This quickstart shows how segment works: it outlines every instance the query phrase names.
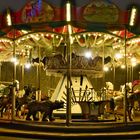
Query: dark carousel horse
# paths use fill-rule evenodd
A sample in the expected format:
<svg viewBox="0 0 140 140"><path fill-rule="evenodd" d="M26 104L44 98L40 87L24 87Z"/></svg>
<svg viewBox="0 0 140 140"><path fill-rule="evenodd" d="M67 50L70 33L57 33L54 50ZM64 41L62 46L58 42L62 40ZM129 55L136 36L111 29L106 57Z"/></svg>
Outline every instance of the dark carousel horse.
<svg viewBox="0 0 140 140"><path fill-rule="evenodd" d="M8 90L8 94L6 95L2 95L0 98L0 109L1 117L3 117L4 110L6 113L6 109L7 110L11 107L12 101L13 87L14 86L10 85L6 87L6 90Z"/></svg>
<svg viewBox="0 0 140 140"><path fill-rule="evenodd" d="M134 109L135 111L135 102L138 102L138 106L139 104L138 108L140 109L140 91L139 90L135 90L137 91L134 91L129 95L127 100L128 104L128 110L131 118L132 110ZM130 118L131 121L134 121L132 120L134 119Z"/></svg>
<svg viewBox="0 0 140 140"><path fill-rule="evenodd" d="M54 121L55 119L53 117L53 110L56 110L64 107L64 102L62 101L57 101L57 100L53 102L47 99L48 100L40 101L33 101L28 104L28 112L26 118L26 120L32 120L30 117L32 116L33 118L33 120L37 121L39 120L39 117L38 119L36 115L39 111L40 112L43 114L42 121L48 121L47 116L49 119L49 121Z"/></svg>
<svg viewBox="0 0 140 140"><path fill-rule="evenodd" d="M22 106L25 105L26 105L33 100L34 100L34 96L33 95L34 91L32 87L28 86L26 86L24 87L25 93L23 96L24 97L16 97L16 116L18 116L18 112L20 111Z"/></svg>

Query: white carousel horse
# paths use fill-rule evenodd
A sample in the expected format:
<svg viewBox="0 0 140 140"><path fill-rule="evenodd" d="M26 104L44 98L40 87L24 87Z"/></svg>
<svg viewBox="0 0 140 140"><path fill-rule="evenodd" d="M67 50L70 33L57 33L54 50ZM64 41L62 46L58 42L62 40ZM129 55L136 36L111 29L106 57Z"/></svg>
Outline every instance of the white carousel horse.
<svg viewBox="0 0 140 140"><path fill-rule="evenodd" d="M107 82L106 84L108 89L107 90L107 97L109 101L110 99L110 105L106 107L106 110L109 111L109 112L114 114L115 120L120 120L120 115L123 115L123 107L124 109L123 103L124 99L125 91L127 91L127 112L130 122L132 119L132 115L134 114L132 114L134 103L133 104L134 100L134 99L132 101L132 98L135 98L132 96L132 83L126 83L126 85L122 85L121 84L120 89L119 91L115 91L114 92L113 87L111 82Z"/></svg>
<svg viewBox="0 0 140 140"><path fill-rule="evenodd" d="M123 106L125 92L127 92L127 103L126 110L130 121L134 120L132 119L133 117L131 116L134 116L134 105L135 101L139 101L140 103L140 91L135 91L135 93L132 89L132 84L130 83L125 83L127 84L122 86L122 90L121 92L122 94L115 96L114 95L111 99L111 108L115 117L116 121L118 119L120 119L119 115L123 115L124 104Z"/></svg>
<svg viewBox="0 0 140 140"><path fill-rule="evenodd" d="M136 100L136 97L139 99L137 101L135 101L134 106L135 110L140 111L140 103L139 98L140 88L140 80L134 80L132 83L132 90L135 95L135 98ZM136 96L136 93L138 95Z"/></svg>
<svg viewBox="0 0 140 140"><path fill-rule="evenodd" d="M11 107L12 99L12 95L13 91L12 88L13 86L12 85L6 86L2 86L4 85L0 86L3 87L3 90L1 91L2 95L0 98L0 109L1 117L3 117L3 113L4 113Z"/></svg>

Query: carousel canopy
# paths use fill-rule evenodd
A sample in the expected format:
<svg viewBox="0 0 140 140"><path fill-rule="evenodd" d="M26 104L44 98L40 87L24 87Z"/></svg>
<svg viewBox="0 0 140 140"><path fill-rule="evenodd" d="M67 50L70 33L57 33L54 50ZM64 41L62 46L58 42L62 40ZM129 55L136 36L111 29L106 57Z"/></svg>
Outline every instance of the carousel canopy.
<svg viewBox="0 0 140 140"><path fill-rule="evenodd" d="M81 1L76 0L72 0L71 2L72 6L72 24L75 26L82 27L85 29L99 30L99 31L112 28L120 28L124 26L125 25L127 26L129 22L130 10L131 6L135 5L139 10L140 4L139 0L127 0L123 1L119 0L86 0L88 1L80 0ZM65 8L66 4L66 0L31 0L32 1L24 0L19 0L18 2L15 0L6 0L0 2L0 20L1 18L0 23L2 29L6 26L6 16L8 11L11 15L13 25L19 25L18 27L20 28L24 28L23 26L21 27L20 25L24 25L30 24L28 27L32 28L31 24L38 23L40 24L43 23L48 23L48 25L54 27L58 26L62 26L67 23L65 22L66 12ZM137 22L137 27L139 30L139 23L139 19ZM102 29L100 29L96 27L100 27ZM138 32L138 30L135 30L135 32ZM139 15L139 13L137 19L138 19Z"/></svg>
<svg viewBox="0 0 140 140"><path fill-rule="evenodd" d="M83 56L85 52L90 50L92 53L92 59L97 58L97 56L104 58L108 58L104 64L109 65L113 65L118 66L123 65L125 60L124 57L125 49L124 49L126 45L127 49L128 63L130 66L132 62L140 62L140 53L139 48L140 40L139 36L140 30L140 11L139 13L140 5L140 1L136 0L124 0L126 1L118 0L71 0L71 20L69 23L72 28L72 32L71 36L72 40L71 44L73 56ZM30 58L34 59L38 57L38 48L41 48L40 52L41 58L50 56L54 56L54 52L57 54L62 54L65 59L66 47L66 36L68 29L66 18L66 0L33 0L29 1L25 0L6 0L0 2L0 61L9 61L13 55L14 48L15 48L17 57L20 61L20 63L26 63ZM129 26L130 17L131 13L131 9L134 5L137 9L137 14L135 24L135 26ZM88 63L83 58L83 62L80 61L84 66Z"/></svg>

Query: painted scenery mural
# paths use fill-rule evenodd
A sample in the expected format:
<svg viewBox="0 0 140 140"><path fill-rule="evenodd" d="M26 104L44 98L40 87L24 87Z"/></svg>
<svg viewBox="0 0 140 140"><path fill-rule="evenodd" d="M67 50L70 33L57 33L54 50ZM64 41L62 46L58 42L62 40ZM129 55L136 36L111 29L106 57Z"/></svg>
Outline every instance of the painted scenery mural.
<svg viewBox="0 0 140 140"><path fill-rule="evenodd" d="M94 0L94 1L85 7L83 12L83 16L85 20L90 22L109 23L114 23L118 21L119 15L119 11L117 7L113 4L109 2L100 0Z"/></svg>
<svg viewBox="0 0 140 140"><path fill-rule="evenodd" d="M30 23L41 22L51 21L54 17L54 11L52 7L48 4L45 2L41 0L39 0L33 1L35 0L31 1L25 5L24 9L23 7L22 16L22 21L26 23Z"/></svg>

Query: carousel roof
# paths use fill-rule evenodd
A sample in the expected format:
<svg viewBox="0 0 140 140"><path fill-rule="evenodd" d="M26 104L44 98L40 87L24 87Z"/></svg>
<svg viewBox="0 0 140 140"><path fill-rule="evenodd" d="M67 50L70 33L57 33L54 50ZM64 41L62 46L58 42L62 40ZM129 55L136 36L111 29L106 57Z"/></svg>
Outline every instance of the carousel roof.
<svg viewBox="0 0 140 140"><path fill-rule="evenodd" d="M93 57L100 56L105 58L109 57L113 58L108 65L114 65L119 66L124 63L125 59L124 60L125 42L126 42L128 61L129 65L131 62L131 58L135 58L138 63L140 63L140 53L139 49L140 39L139 37L140 29L139 11L137 18L136 25L134 28L130 28L129 26L130 6L135 5L139 9L140 5L140 1L136 0L125 0L125 2L120 0L78 0L72 1L72 18L71 22L72 30L72 52L79 56L83 56L86 50L92 51ZM65 36L68 30L67 27L67 23L65 19L66 15L65 6L66 1L62 0L33 0L29 1L25 0L21 0L17 2L16 0L6 0L0 2L0 61L9 61L13 55L14 46L16 50L16 55L20 60L21 63L25 63L30 57L34 58L38 57L38 47L42 48L41 49L41 57L50 56L54 56L53 52L61 53L65 57L65 45L66 43ZM12 23L11 27L7 25L7 14L10 14ZM116 54L120 54L122 57L116 57Z"/></svg>

